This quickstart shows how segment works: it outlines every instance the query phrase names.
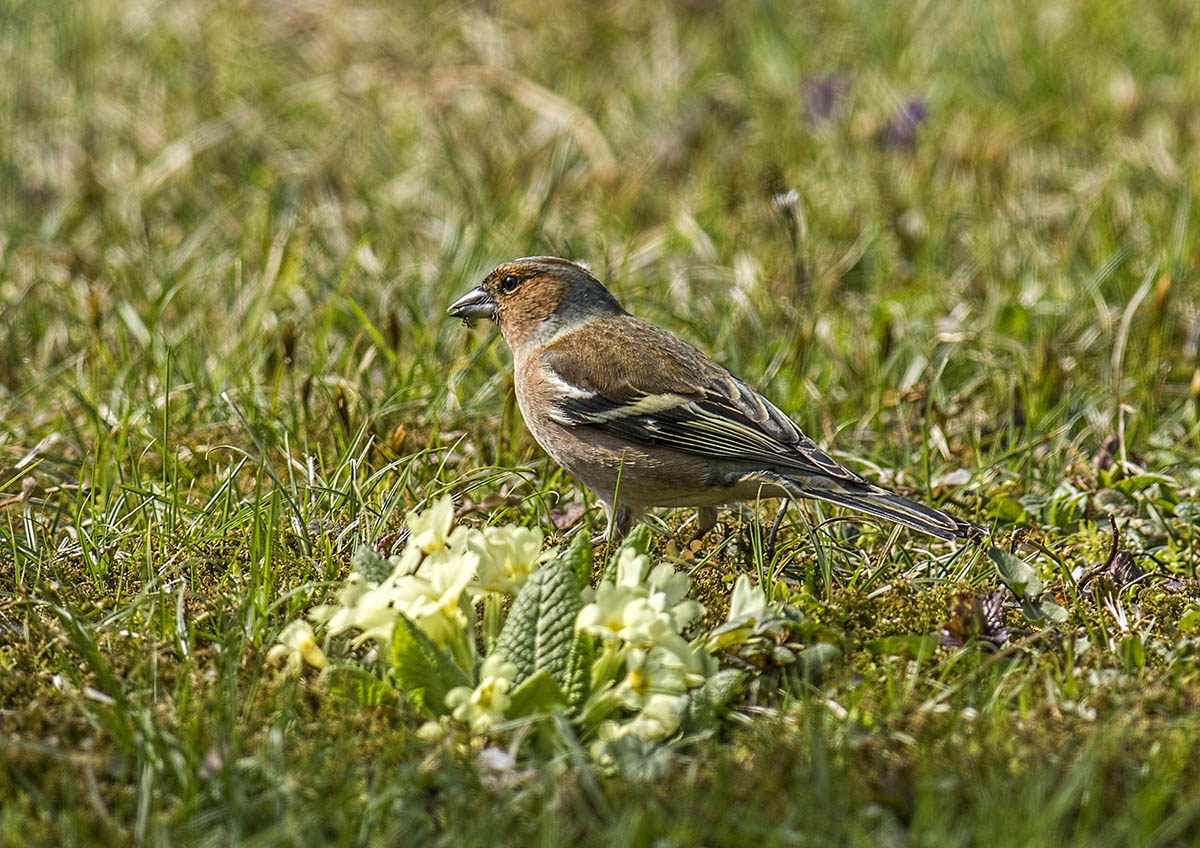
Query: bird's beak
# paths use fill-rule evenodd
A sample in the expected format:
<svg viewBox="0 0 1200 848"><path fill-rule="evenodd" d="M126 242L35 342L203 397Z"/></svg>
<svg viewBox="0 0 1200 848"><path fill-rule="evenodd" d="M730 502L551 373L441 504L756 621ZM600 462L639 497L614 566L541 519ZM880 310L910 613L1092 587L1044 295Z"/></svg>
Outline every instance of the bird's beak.
<svg viewBox="0 0 1200 848"><path fill-rule="evenodd" d="M465 319L495 319L497 303L493 296L481 288L477 287L461 297L448 308L448 313L453 317Z"/></svg>

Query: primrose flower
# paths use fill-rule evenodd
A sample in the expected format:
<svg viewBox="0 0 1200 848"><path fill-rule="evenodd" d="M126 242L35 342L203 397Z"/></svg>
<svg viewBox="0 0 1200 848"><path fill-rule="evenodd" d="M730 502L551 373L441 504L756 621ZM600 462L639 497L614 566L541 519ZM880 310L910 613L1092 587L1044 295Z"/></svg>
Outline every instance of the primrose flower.
<svg viewBox="0 0 1200 848"><path fill-rule="evenodd" d="M469 624L460 603L463 592L475 575L475 560L452 548L443 547L421 559L419 566L413 564L422 556L415 547L397 559L395 569L381 584L373 585L358 574L352 574L339 594L337 604L316 608L311 614L312 620L327 623L330 633L336 634L353 628L361 631L354 641L356 645L371 639L382 645L390 642L398 614L402 613L412 620L438 644L443 645L462 634Z"/></svg>
<svg viewBox="0 0 1200 848"><path fill-rule="evenodd" d="M615 585L635 589L641 589L645 581L645 577L650 565L649 555L639 554L631 548L621 548L617 555L616 574Z"/></svg>
<svg viewBox="0 0 1200 848"><path fill-rule="evenodd" d="M309 618L313 621L326 624L331 633L338 633L353 626L354 612L360 600L373 586L360 574L352 573L340 591L334 604L317 606L310 611Z"/></svg>
<svg viewBox="0 0 1200 848"><path fill-rule="evenodd" d="M624 724L612 721L603 723L597 730L601 743L631 735L650 740L662 740L675 733L679 728L681 722L680 713L681 697L677 695L661 694L653 694L647 698L644 705L638 714Z"/></svg>
<svg viewBox="0 0 1200 848"><path fill-rule="evenodd" d="M507 525L500 527L487 527L482 532L474 531L465 541L466 545L478 558L478 578L477 589L484 592L495 592L515 596L541 562L554 553L542 554L543 536L539 529Z"/></svg>
<svg viewBox="0 0 1200 848"><path fill-rule="evenodd" d="M649 557L623 549L618 556L615 582L604 581L596 589L591 602L584 606L577 617L576 629L598 635L607 640L620 639L637 646L648 647L687 628L703 615L704 609L698 602L683 599L691 583L685 574L676 574L671 566L664 563L649 571Z"/></svg>
<svg viewBox="0 0 1200 848"><path fill-rule="evenodd" d="M275 645L270 648L266 657L267 661L274 665L283 665L288 674L297 674L305 664L318 669L324 668L326 664L325 655L317 644L311 626L303 620L296 620L288 624L279 634Z"/></svg>
<svg viewBox="0 0 1200 848"><path fill-rule="evenodd" d="M741 573L735 581L727 623L712 632L707 644L707 649L711 652L736 644L744 642L752 636L755 628L767 615L768 609L766 596L762 589L753 585L747 575Z"/></svg>
<svg viewBox="0 0 1200 848"><path fill-rule="evenodd" d="M516 666L498 654L493 654L485 660L480 670L480 682L473 690L468 687L456 687L447 693L445 700L455 719L466 724L475 732L485 732L502 720L511 702L508 692L517 673Z"/></svg>
<svg viewBox="0 0 1200 848"><path fill-rule="evenodd" d="M762 589L753 585L746 574L740 574L735 582L732 595L728 621L732 622L744 618L755 623L763 617L767 610L767 598Z"/></svg>
<svg viewBox="0 0 1200 848"><path fill-rule="evenodd" d="M643 708L654 695L668 695L677 696L703 683L709 670L703 656L679 636L675 635L664 643L647 649L632 649L626 659L627 674L617 685L615 692L625 706L635 709Z"/></svg>
<svg viewBox="0 0 1200 848"><path fill-rule="evenodd" d="M429 508L420 513L410 512L406 517L406 523L410 531L408 545L419 549L426 554L430 554L445 547L450 537L450 528L454 518L453 499L447 495L432 502Z"/></svg>
<svg viewBox="0 0 1200 848"><path fill-rule="evenodd" d="M410 602L400 608L437 643L443 645L451 638L459 634L469 625L460 601L463 592L475 575L474 562L469 558L442 548L426 558L414 576L402 579L405 585L398 587L409 594Z"/></svg>

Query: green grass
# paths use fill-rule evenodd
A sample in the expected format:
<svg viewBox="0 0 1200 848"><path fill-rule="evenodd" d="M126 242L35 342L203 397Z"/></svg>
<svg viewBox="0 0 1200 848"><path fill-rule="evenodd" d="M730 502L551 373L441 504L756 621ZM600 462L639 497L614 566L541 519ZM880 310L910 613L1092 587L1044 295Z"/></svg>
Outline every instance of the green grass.
<svg viewBox="0 0 1200 848"><path fill-rule="evenodd" d="M1200 842L1196 623L1200 465L1200 58L1200 15L1192 2L925 3L901 8L854 0L780 8L766 3L371 4L15 2L0 10L0 719L0 842L16 844L645 844L1170 845ZM834 522L818 507L788 514L774 563L763 563L750 525L731 522L728 545L711 536L693 586L718 612L732 574L775 571L774 593L804 608L842 652L821 674L760 687L740 724L612 770L586 763L580 749L522 750L519 774L488 775L469 752L416 739L420 718L402 703L366 710L336 699L317 678L283 679L262 660L276 633L345 577L353 547L399 529L404 512L438 494L514 494L514 504L468 520L528 523L557 536L550 512L585 494L531 442L513 402L508 354L489 327L468 332L443 311L498 261L540 252L587 260L630 310L676 331L761 390L866 475L997 527L997 543L1035 564L1069 621L1036 627L1009 609L1016 645L896 656L873 640L936 633L957 592L1001 585L989 559L862 523ZM1071 574L1107 558L1111 539L1106 508L1151 578L1106 605Z"/></svg>

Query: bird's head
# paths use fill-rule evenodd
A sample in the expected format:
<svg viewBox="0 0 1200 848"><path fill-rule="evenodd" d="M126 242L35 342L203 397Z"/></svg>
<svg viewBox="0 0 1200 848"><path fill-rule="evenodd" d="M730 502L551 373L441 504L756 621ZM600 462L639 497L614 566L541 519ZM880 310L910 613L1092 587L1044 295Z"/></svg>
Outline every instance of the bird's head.
<svg viewBox="0 0 1200 848"><path fill-rule="evenodd" d="M514 349L533 339L542 340L591 318L625 312L614 297L587 269L578 264L557 257L526 257L501 264L488 275L479 286L456 300L448 309L450 315L467 320L485 318L495 321L509 346Z"/></svg>

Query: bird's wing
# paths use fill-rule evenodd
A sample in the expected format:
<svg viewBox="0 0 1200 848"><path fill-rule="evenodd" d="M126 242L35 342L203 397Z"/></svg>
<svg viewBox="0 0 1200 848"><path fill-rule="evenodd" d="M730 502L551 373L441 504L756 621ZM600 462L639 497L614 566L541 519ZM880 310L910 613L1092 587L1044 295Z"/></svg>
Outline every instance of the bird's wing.
<svg viewBox="0 0 1200 848"><path fill-rule="evenodd" d="M593 427L638 443L649 444L716 459L750 463L860 483L864 479L837 462L805 435L781 410L691 346L652 324L622 315L621 324L609 328L604 320L574 331L571 338L550 345L540 353L540 362L559 389L549 415L560 424L575 427Z"/></svg>

